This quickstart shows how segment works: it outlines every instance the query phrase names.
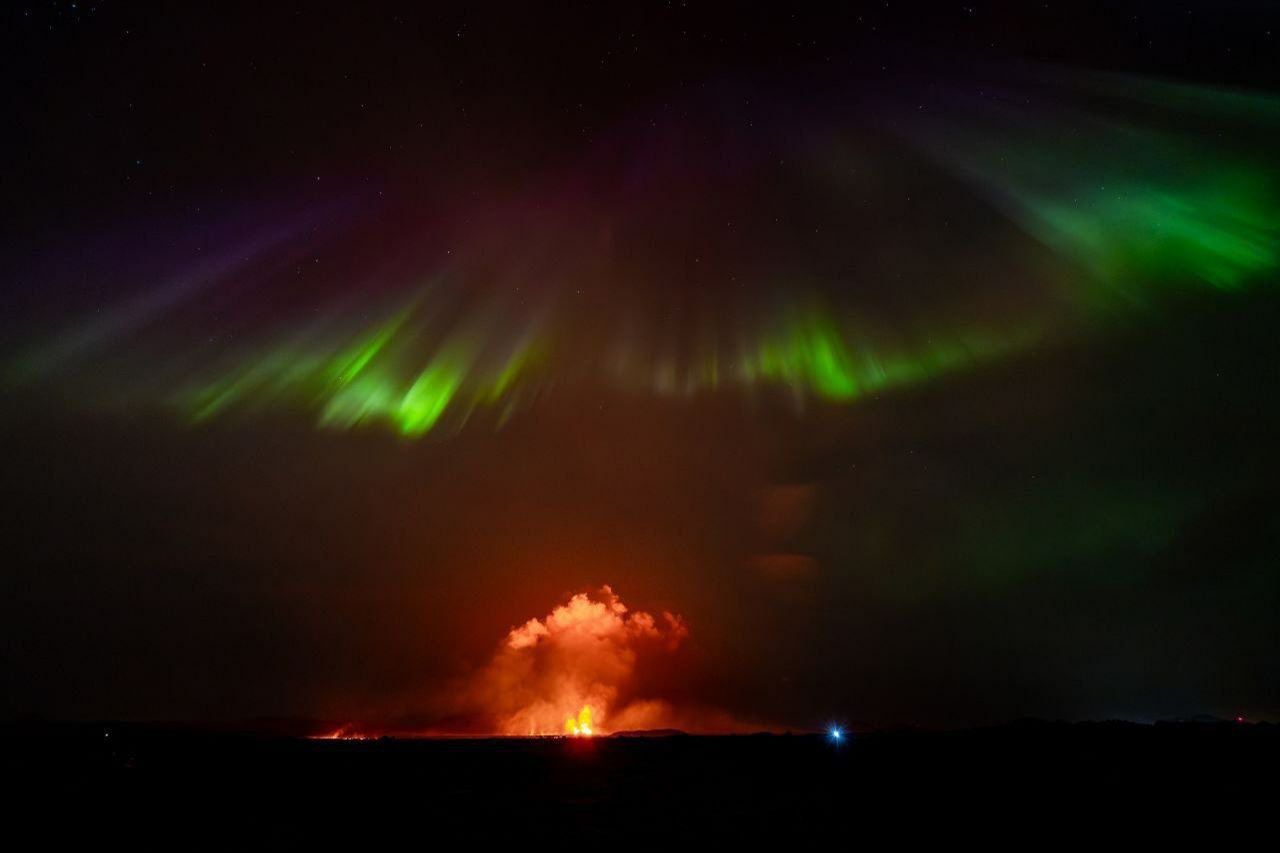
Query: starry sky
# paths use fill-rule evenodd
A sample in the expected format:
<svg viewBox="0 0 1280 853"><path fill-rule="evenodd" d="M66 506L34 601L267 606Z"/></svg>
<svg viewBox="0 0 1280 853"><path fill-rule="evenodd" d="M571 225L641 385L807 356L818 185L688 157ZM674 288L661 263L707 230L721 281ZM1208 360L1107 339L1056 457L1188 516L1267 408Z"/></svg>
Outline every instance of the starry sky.
<svg viewBox="0 0 1280 853"><path fill-rule="evenodd" d="M10 718L238 720L273 716L434 726L451 688L484 668L502 636L577 594L606 585L641 611L678 613L688 634L679 651L636 677L664 700L774 727L979 725L1025 717L1154 719L1202 714L1280 717L1275 328L1280 321L1280 13L1269 3L865 3L742 7L704 3L524 5L99 2L21 2L4 11L5 200L0 256L4 570L0 575L0 714Z"/></svg>

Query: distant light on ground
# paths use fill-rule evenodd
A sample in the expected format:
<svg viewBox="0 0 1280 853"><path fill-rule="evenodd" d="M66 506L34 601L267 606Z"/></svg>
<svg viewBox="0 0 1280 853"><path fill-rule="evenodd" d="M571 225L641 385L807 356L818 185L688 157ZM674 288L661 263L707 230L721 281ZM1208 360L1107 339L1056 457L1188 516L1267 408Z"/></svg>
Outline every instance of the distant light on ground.
<svg viewBox="0 0 1280 853"><path fill-rule="evenodd" d="M829 729L828 733L829 739L835 742L839 742L843 740L844 734L841 728L837 726L834 726Z"/></svg>

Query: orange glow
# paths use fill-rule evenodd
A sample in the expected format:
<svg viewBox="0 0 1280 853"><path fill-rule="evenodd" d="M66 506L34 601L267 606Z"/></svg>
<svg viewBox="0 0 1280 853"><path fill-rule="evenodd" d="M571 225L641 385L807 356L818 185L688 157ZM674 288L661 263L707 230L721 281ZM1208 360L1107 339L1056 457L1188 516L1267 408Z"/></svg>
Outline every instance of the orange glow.
<svg viewBox="0 0 1280 853"><path fill-rule="evenodd" d="M617 730L611 723L615 714L626 720L625 710L636 701L638 661L664 657L677 649L689 633L682 617L665 611L656 616L629 609L607 585L595 593L578 593L540 619L535 617L510 630L485 669L477 674L468 693L467 704L481 708L496 732L514 736L597 736Z"/></svg>
<svg viewBox="0 0 1280 853"><path fill-rule="evenodd" d="M594 734L592 724L592 711L590 705L584 705L575 717L571 716L566 719L564 729L566 735L577 737L590 737Z"/></svg>
<svg viewBox="0 0 1280 853"><path fill-rule="evenodd" d="M367 740L372 739L370 735L363 734L350 724L346 724L326 733L311 736L310 739L321 740Z"/></svg>

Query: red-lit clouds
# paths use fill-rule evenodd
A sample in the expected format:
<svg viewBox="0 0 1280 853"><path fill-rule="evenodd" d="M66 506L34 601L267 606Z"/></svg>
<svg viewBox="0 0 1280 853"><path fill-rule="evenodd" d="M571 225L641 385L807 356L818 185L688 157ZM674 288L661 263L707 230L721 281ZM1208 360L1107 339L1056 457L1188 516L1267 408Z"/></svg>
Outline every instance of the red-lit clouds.
<svg viewBox="0 0 1280 853"><path fill-rule="evenodd" d="M607 585L595 597L586 593L576 594L545 617L512 629L473 685L472 696L500 733L511 735L551 735L564 733L566 723L588 706L596 733L674 725L678 718L671 706L661 700L631 696L638 661L643 657L665 655L676 651L689 633L682 617L665 611L658 618L646 612L630 611Z"/></svg>

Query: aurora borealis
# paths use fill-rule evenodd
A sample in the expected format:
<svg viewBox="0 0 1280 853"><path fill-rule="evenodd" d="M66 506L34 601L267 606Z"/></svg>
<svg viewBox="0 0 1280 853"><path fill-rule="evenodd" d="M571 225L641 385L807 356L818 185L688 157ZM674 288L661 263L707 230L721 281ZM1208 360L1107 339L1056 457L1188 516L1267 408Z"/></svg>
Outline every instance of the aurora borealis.
<svg viewBox="0 0 1280 853"><path fill-rule="evenodd" d="M784 153L779 171L720 119L702 131L730 150L732 164L700 186L687 180L690 164L666 162L660 137L611 135L578 170L550 177L527 197L497 198L442 214L461 225L416 226L392 241L372 239L350 220L287 228L294 236L263 248L232 243L207 247L228 260L205 270L174 269L170 283L139 283L146 314L109 304L94 311L126 319L99 329L100 318L49 331L11 361L10 376L55 386L63 374L104 358L116 374L85 377L87 400L128 389L130 397L195 423L240 413L292 410L329 429L381 425L410 438L459 429L479 412L496 426L566 382L663 397L784 391L790 397L850 405L866 395L931 380L1104 324L1119 312L1140 322L1169 289L1232 290L1267 284L1280 262L1280 202L1272 185L1268 150L1217 142L1212 132L1258 133L1278 111L1274 99L1185 87L1172 108L1160 103L1144 125L1086 105L1110 90L1081 74L1068 91L1031 110L1011 94L985 100L944 90L932 93L928 118L900 118L893 107L863 107L850 118L822 103L812 109L817 139L778 140L767 156ZM882 145L879 127L887 125L946 170L935 178L969 188L974 197L960 206L993 205L1052 255L1052 270L1034 261L981 273L1004 281L956 279L946 307L886 305L876 289L924 292L936 270L864 269L856 235L816 223L797 252L768 251L795 238L779 233L770 208L742 211L740 198L780 179L838 223L856 206L885 207L899 188L877 186L844 165L849 147ZM264 317L244 308L332 255L355 255L354 268L315 273L320 291ZM361 217L423 219L408 206L388 214L366 201ZM1167 126L1189 116L1213 125L1196 136ZM202 345L163 336L177 319ZM1105 82L1140 92L1157 84L1137 77ZM363 269L374 255L398 258L393 270ZM714 145L694 142L693 159L711 163ZM708 255L705 275L685 244L693 241ZM898 239L929 240L917 221ZM982 299L1014 303L992 318Z"/></svg>
<svg viewBox="0 0 1280 853"><path fill-rule="evenodd" d="M1 252L0 369L13 565L3 590L9 715L195 719L305 716L353 731L552 732L589 705L602 732L621 708L646 726L824 728L830 724L959 725L1012 719L1280 715L1277 657L1275 324L1280 320L1280 80L1266 8L1225 20L1201 3L1189 23L1145 3L1133 16L1097 9L994 10L981 4L927 13L886 4L775 14L674 4L653 10L365 9L142 12L103 2L92 13L38 5L12 27L12 185ZM588 615L564 648L614 642L580 685L557 640L521 656L494 642L577 607ZM649 622L665 613L680 627L680 655L665 654Z"/></svg>

